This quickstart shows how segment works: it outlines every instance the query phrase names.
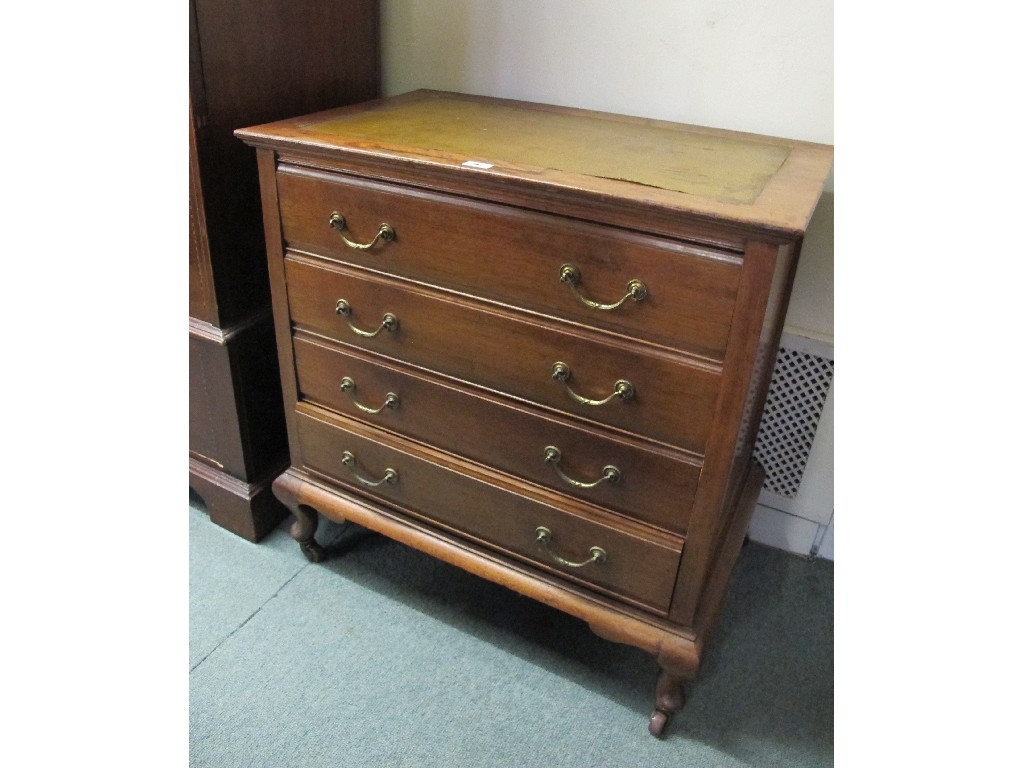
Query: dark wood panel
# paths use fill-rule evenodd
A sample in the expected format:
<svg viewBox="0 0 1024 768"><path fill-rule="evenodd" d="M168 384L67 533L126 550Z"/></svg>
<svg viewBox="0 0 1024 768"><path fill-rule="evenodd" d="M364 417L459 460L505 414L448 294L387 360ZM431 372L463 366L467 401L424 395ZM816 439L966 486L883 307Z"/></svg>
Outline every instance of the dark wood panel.
<svg viewBox="0 0 1024 768"><path fill-rule="evenodd" d="M199 163L219 316L217 325L234 325L269 303L268 283L260 214L258 176L252 150L234 137L233 130L261 121L274 120L375 98L379 93L378 12L376 0L192 0L196 25L190 44L194 71L197 61L201 73L192 72L193 88L202 89L202 101L195 101Z"/></svg>
<svg viewBox="0 0 1024 768"><path fill-rule="evenodd" d="M270 296L257 171L253 150L232 135L241 126L371 99L379 95L378 0L189 0L189 329L198 330L190 347L190 455L215 473L207 477L190 471L190 485L205 496L212 520L252 540L261 537L279 520L284 511L267 489L287 456L280 374L269 319Z"/></svg>
<svg viewBox="0 0 1024 768"><path fill-rule="evenodd" d="M230 351L226 345L193 335L189 339L189 452L209 464L240 479L249 479L245 450L247 446L243 443Z"/></svg>
<svg viewBox="0 0 1024 768"><path fill-rule="evenodd" d="M270 471L279 471L287 453L287 446L281 390L271 318L265 314L259 321L223 336L215 328L205 335L195 324L189 337L190 415L190 453L245 482L252 483L264 478Z"/></svg>
<svg viewBox="0 0 1024 768"><path fill-rule="evenodd" d="M261 121L282 119L379 96L378 0L193 0L199 33L207 112L211 124L235 129Z"/></svg>
<svg viewBox="0 0 1024 768"><path fill-rule="evenodd" d="M189 108L189 316L210 324L216 324L218 320L217 308L209 246L205 207L201 183L195 125L195 118L190 97Z"/></svg>

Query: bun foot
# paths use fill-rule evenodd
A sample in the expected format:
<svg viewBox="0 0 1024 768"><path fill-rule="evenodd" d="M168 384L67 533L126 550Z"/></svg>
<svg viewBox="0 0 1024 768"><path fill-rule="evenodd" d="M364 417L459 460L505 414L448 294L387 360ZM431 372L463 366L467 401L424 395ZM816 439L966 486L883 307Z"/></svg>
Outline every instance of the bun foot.
<svg viewBox="0 0 1024 768"><path fill-rule="evenodd" d="M324 548L315 541L308 541L306 542L299 542L301 551L308 560L313 563L318 563L322 562L327 558L327 554Z"/></svg>
<svg viewBox="0 0 1024 768"><path fill-rule="evenodd" d="M664 729L670 717L668 713L655 709L650 716L649 725L649 730L650 734L656 737L662 737Z"/></svg>
<svg viewBox="0 0 1024 768"><path fill-rule="evenodd" d="M656 737L662 737L665 728L674 713L679 711L684 706L685 700L682 678L668 672L663 669L660 673L656 683L655 694L655 708L650 717L649 724L649 732Z"/></svg>

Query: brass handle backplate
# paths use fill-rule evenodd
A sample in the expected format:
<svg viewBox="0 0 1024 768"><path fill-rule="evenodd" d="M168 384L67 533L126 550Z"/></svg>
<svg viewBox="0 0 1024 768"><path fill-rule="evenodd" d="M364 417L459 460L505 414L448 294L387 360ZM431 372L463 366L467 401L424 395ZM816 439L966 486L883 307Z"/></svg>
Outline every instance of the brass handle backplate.
<svg viewBox="0 0 1024 768"><path fill-rule="evenodd" d="M645 284L637 279L630 280L627 285L627 292L619 301L609 304L601 303L590 299L580 293L578 286L582 278L581 270L573 264L566 263L560 267L559 276L560 281L568 284L573 293L580 302L591 309L609 311L617 309L625 303L627 299L632 299L637 302L641 301L648 296L648 290Z"/></svg>
<svg viewBox="0 0 1024 768"><path fill-rule="evenodd" d="M563 383L568 394L577 402L584 405L597 406L607 404L616 397L624 401L633 398L635 394L635 387L629 381L621 379L615 382L613 392L608 396L599 400L583 397L572 390L568 384L572 374L569 366L562 362L555 362L552 371L552 378Z"/></svg>
<svg viewBox="0 0 1024 768"><path fill-rule="evenodd" d="M363 330L352 324L350 319L352 310L348 301L344 299L338 299L335 308L336 313L345 317L351 330L358 335L365 338L371 338L376 337L383 329L393 333L398 329L399 322L397 317L393 314L389 312L384 315L380 326L376 329L372 331Z"/></svg>
<svg viewBox="0 0 1024 768"><path fill-rule="evenodd" d="M351 452L346 450L342 455L342 463L350 470L357 481L364 485L372 487L376 487L386 483L392 485L398 483L399 477L397 470L386 468L381 479L376 481L368 479L359 474L356 469L357 464L355 457Z"/></svg>
<svg viewBox="0 0 1024 768"><path fill-rule="evenodd" d="M377 408L372 408L364 405L358 402L355 397L356 383L349 377L344 377L341 382L340 387L341 390L350 394L353 404L360 410L369 414L380 414L385 408L396 409L399 407L399 399L397 395L391 392L387 392L383 405Z"/></svg>
<svg viewBox="0 0 1024 768"><path fill-rule="evenodd" d="M552 559L564 566L571 568L580 568L592 563L599 563L604 562L607 558L607 553L603 548L596 546L591 547L589 551L590 557L586 560L578 562L573 562L563 558L552 550L551 546L553 535L549 528L541 526L536 529L536 541L539 547L545 551Z"/></svg>
<svg viewBox="0 0 1024 768"><path fill-rule="evenodd" d="M602 471L602 475L598 480L591 482L578 481L566 475L559 466L562 456L560 450L555 446L547 446L544 450L544 461L550 464L557 474L566 482L575 487L587 489L597 487L601 482L606 482L611 485L617 484L621 479L621 473L619 469L612 465L605 466Z"/></svg>
<svg viewBox="0 0 1024 768"><path fill-rule="evenodd" d="M394 240L396 236L395 230L388 223L382 223L375 237L369 243L363 244L352 242L341 233L346 227L346 222L343 215L336 211L331 214L329 221L329 226L337 231L346 245L351 248L362 251L366 251L372 248L378 241L382 240L386 242L390 242Z"/></svg>

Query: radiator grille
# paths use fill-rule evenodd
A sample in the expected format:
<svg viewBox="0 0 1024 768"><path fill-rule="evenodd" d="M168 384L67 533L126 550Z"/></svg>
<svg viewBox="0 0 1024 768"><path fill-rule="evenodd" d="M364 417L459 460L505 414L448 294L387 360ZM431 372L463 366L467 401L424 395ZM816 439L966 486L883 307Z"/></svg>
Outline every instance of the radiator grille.
<svg viewBox="0 0 1024 768"><path fill-rule="evenodd" d="M777 357L761 422L754 446L754 455L766 471L765 489L788 498L796 497L806 467L817 428L834 375L834 360L780 346Z"/></svg>

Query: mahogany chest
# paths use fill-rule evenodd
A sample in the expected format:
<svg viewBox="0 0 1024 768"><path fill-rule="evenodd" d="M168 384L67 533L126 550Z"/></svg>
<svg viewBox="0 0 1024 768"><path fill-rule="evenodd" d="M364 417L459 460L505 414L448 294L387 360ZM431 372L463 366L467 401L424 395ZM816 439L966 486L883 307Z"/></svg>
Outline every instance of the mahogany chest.
<svg viewBox="0 0 1024 768"><path fill-rule="evenodd" d="M683 702L682 683L696 674L764 476L751 456L802 238L832 164L832 147L636 118L448 93L419 92L237 131L236 135L257 148L274 316L290 451L290 467L273 485L275 495L296 515L292 533L312 561L325 554L314 538L318 513L365 526L585 620L598 635L649 650L661 665L650 728L657 735Z"/></svg>

